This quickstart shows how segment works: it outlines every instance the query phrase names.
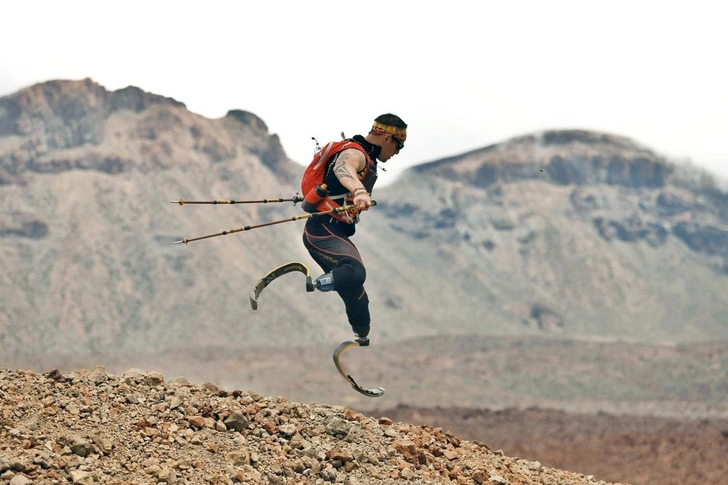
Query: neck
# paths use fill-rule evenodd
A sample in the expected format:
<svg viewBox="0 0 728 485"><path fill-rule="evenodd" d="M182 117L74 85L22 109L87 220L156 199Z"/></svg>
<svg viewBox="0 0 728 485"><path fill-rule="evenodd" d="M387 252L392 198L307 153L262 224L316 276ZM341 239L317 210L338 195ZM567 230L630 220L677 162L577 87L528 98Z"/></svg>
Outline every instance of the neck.
<svg viewBox="0 0 728 485"><path fill-rule="evenodd" d="M361 145L365 150L367 154L375 163L379 156L380 155L381 147L370 142L360 135L355 135L352 140Z"/></svg>

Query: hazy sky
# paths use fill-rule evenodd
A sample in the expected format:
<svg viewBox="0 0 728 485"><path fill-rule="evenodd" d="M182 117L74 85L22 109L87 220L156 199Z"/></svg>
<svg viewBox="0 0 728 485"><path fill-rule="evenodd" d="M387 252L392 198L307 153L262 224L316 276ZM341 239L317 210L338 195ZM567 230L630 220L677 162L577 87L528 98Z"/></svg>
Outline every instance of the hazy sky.
<svg viewBox="0 0 728 485"><path fill-rule="evenodd" d="M367 131L374 117L388 111L399 115L410 125L405 149L389 163L388 178L398 175L399 168L475 149L516 136L545 129L574 128L598 130L628 136L667 156L688 160L728 179L728 76L727 71L728 20L718 1L485 1L276 1L51 1L13 0L0 3L0 96L44 80L91 78L111 91L131 85L184 102L191 111L210 118L219 118L232 108L257 113L278 136L290 158L307 163L314 149L313 135L322 142Z"/></svg>

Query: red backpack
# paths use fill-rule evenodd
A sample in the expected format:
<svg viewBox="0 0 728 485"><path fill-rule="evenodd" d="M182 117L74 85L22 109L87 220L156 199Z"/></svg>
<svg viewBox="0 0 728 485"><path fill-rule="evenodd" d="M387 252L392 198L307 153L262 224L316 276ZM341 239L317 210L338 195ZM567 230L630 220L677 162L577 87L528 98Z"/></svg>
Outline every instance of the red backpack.
<svg viewBox="0 0 728 485"><path fill-rule="evenodd" d="M342 205L338 200L344 201L342 197L347 194L329 194L325 186L322 187L328 166L328 163L334 155L346 149L354 148L359 150L366 155L366 153L361 145L349 139L329 143L317 150L312 160L303 173L301 184L301 192L304 198L302 208L307 212L316 212L329 210ZM339 220L338 214L331 215ZM342 219L347 219L342 213Z"/></svg>

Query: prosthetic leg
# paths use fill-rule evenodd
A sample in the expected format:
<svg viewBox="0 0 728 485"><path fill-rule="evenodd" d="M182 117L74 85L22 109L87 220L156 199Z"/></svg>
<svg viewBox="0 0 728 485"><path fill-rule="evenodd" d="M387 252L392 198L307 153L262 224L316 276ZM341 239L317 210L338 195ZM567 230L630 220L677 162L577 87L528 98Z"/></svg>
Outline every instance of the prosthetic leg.
<svg viewBox="0 0 728 485"><path fill-rule="evenodd" d="M329 273L323 275L317 278L315 282L311 279L309 267L302 262L289 262L274 269L261 278L250 290L250 305L253 310L258 310L258 299L265 288L269 285L276 279L286 274L293 272L302 272L306 277L306 292L312 292L317 289L320 291L332 291L334 287L333 275ZM336 368L345 380L358 392L369 397L379 397L383 395L385 391L383 387L371 388L365 388L359 385L349 373L344 369L340 359L343 352L352 347L364 347L369 346L369 339L365 336L360 338L357 334L357 338L353 341L346 341L340 344L334 351L333 358Z"/></svg>

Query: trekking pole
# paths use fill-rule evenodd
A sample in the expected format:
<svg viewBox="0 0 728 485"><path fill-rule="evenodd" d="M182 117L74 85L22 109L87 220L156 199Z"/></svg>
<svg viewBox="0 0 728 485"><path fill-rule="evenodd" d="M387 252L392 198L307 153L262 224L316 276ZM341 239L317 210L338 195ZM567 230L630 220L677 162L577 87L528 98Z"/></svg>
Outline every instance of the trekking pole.
<svg viewBox="0 0 728 485"><path fill-rule="evenodd" d="M288 222L290 222L307 219L312 217L336 213L348 212L357 208L353 205L346 205L331 210L306 214L301 215L290 218L255 225L245 226L240 228L229 230L214 234L189 239L185 238L179 241L174 242L173 244L187 244L191 242L234 233L241 232ZM376 201L372 200L372 206L376 206Z"/></svg>
<svg viewBox="0 0 728 485"><path fill-rule="evenodd" d="M291 198L276 198L272 199L250 200L245 200L241 201L235 200L222 200L200 201L187 201L180 199L177 201L170 201L170 203L178 204L181 206L187 204L209 204L214 205L227 204L231 205L236 204L270 203L287 202L293 202L295 204L304 200L302 196L297 195Z"/></svg>

